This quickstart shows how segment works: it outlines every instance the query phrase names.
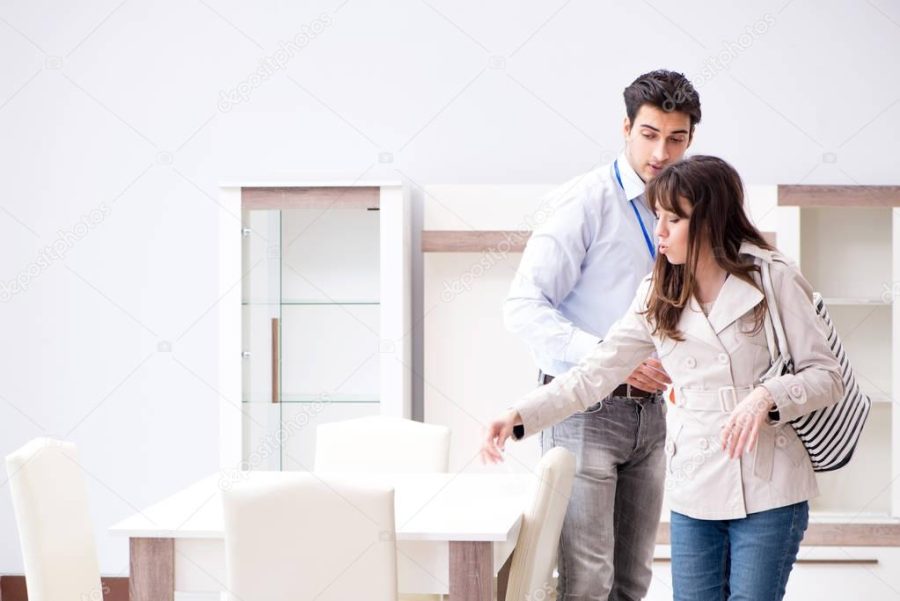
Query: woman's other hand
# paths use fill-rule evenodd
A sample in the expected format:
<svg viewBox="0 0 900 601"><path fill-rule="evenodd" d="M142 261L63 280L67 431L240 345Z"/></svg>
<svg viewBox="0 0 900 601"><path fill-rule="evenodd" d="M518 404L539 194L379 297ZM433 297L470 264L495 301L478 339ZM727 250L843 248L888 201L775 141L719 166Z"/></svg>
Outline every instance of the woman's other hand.
<svg viewBox="0 0 900 601"><path fill-rule="evenodd" d="M755 447L758 437L760 427L767 421L769 412L774 406L774 401L766 388L760 386L756 388L735 407L721 433L722 449L726 451L731 459L739 457L742 453L751 451Z"/></svg>

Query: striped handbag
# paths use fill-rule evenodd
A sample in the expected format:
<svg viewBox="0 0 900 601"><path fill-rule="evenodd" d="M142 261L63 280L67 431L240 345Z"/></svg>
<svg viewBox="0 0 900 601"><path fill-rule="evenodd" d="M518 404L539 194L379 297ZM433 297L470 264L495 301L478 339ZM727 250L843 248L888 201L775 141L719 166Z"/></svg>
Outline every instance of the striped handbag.
<svg viewBox="0 0 900 601"><path fill-rule="evenodd" d="M852 457L871 407L871 399L861 391L836 330L820 293L813 293L813 303L817 314L824 324L829 346L840 365L844 389L844 396L838 403L812 412L790 422L808 452L814 471L823 472L836 470L846 465ZM765 323L766 333L772 364L766 374L761 378L762 382L786 373L794 373L794 366L786 344L784 331L772 286L769 264L766 260L761 260L762 283L768 307Z"/></svg>

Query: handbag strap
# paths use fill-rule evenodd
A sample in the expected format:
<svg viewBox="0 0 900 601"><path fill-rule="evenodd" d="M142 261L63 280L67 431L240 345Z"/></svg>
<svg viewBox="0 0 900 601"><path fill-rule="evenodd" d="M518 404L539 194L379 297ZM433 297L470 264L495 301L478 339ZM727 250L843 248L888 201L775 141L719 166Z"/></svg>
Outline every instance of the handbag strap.
<svg viewBox="0 0 900 601"><path fill-rule="evenodd" d="M767 303L767 311L765 323L767 343L769 347L770 355L773 361L777 358L775 354L776 348L778 353L787 365L791 363L790 354L787 347L785 334L772 284L769 264L764 258L761 262L761 277L764 295Z"/></svg>

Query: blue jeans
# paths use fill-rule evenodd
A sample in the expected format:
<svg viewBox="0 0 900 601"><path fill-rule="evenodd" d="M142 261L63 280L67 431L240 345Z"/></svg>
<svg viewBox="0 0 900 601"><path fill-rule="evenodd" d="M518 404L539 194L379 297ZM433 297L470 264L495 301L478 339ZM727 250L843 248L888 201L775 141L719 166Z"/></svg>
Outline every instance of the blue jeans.
<svg viewBox="0 0 900 601"><path fill-rule="evenodd" d="M796 559L801 541L808 524L809 504L805 502L751 514L742 519L726 520L703 520L691 518L673 511L671 517L672 571L675 601L780 601L784 596L789 574Z"/></svg>
<svg viewBox="0 0 900 601"><path fill-rule="evenodd" d="M566 448L576 455L576 474L560 538L558 561L558 601L638 601L644 598L652 578L651 567L664 490L665 458L665 405L659 397L643 400L614 396L543 431L542 444L544 452L555 446Z"/></svg>

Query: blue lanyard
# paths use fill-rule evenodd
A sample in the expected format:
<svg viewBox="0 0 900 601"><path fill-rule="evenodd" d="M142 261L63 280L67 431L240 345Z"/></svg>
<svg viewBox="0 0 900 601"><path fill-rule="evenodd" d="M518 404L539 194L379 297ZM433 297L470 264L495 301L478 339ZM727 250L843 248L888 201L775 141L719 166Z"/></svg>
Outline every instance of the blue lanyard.
<svg viewBox="0 0 900 601"><path fill-rule="evenodd" d="M652 259L655 259L655 249L650 236L647 230L633 199L629 201L643 233L644 239ZM614 171L618 183L624 193L624 186L621 177L617 162L617 159L614 163Z"/></svg>

